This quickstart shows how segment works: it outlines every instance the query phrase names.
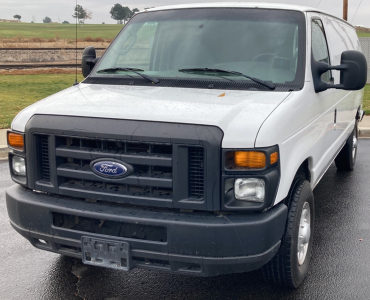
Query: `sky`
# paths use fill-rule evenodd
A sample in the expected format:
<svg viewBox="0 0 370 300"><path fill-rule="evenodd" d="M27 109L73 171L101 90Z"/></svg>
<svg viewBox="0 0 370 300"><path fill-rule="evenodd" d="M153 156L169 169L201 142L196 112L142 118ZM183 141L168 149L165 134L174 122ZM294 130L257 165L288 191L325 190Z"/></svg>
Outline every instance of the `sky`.
<svg viewBox="0 0 370 300"><path fill-rule="evenodd" d="M42 19L46 16L50 17L53 22L61 22L65 21L74 22L72 16L77 0L0 0L0 19L13 19L13 15L18 14L22 16L21 21L26 22L34 21L37 23L42 23ZM235 1L180 0L128 0L124 1L116 0L109 1L105 0L78 0L78 4L85 8L90 9L93 13L93 19L85 21L88 24L100 24L104 22L107 24L114 24L117 22L111 18L109 13L112 6L116 3L141 10L147 7L170 5L188 3L211 2L236 2ZM337 16L342 17L343 0L275 0L263 1L255 0L252 2L261 2L280 3L301 5L319 8ZM370 28L370 0L349 0L349 21L354 25L362 25Z"/></svg>

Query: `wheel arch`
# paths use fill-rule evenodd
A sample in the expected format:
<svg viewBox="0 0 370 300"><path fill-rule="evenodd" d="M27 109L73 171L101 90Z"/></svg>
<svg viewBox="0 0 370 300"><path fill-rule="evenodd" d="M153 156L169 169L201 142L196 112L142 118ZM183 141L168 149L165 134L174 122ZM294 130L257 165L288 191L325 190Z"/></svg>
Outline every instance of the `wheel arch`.
<svg viewBox="0 0 370 300"><path fill-rule="evenodd" d="M275 199L275 205L281 202L285 202L296 182L301 178L304 182L306 179L312 188L314 177L313 170L312 172L313 166L313 157L308 157L301 161L297 161L294 167L290 166L290 170L288 170L288 174L285 174L285 178L280 181L279 189L285 187L286 191L279 199Z"/></svg>
<svg viewBox="0 0 370 300"><path fill-rule="evenodd" d="M306 180L311 184L312 175L311 171L312 163L312 158L306 158L301 164L298 169L294 177L293 181L295 181L295 179L300 178L304 180Z"/></svg>

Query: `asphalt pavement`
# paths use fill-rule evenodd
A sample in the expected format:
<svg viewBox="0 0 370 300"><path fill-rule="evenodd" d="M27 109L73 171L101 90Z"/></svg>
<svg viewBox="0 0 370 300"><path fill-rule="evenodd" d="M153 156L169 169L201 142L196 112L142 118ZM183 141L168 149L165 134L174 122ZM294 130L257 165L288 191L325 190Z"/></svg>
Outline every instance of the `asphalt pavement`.
<svg viewBox="0 0 370 300"><path fill-rule="evenodd" d="M65 257L33 248L30 243L14 231L9 224L5 202L5 190L12 184L9 175L7 162L0 162L0 287L0 298L5 300L30 299L105 299L109 300L138 299L299 299L370 299L370 289L370 139L359 140L359 149L355 171L341 173L332 165L315 190L316 222L311 268L307 278L298 290L288 290L270 285L264 282L260 271L242 274L225 275L212 278L197 278L135 269L128 273L83 265L80 260Z"/></svg>

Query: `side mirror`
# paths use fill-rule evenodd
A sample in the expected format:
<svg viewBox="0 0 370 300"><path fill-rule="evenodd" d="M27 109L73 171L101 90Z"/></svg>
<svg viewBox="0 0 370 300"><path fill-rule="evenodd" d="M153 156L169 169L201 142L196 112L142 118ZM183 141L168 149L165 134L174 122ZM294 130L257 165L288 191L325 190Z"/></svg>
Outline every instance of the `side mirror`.
<svg viewBox="0 0 370 300"><path fill-rule="evenodd" d="M85 48L83 52L81 67L82 67L82 73L85 78L90 74L96 63L94 60L96 59L96 53L95 48L90 46L90 47Z"/></svg>
<svg viewBox="0 0 370 300"><path fill-rule="evenodd" d="M362 52L356 51L343 51L341 58L341 65L337 66L331 66L325 63L316 61L312 55L311 59L311 63L313 78L314 85L316 93L324 91L331 88L347 90L359 90L363 88L366 84L367 78L367 62L365 57ZM330 70L338 70L341 72L340 77L340 84L335 85L327 84L321 80L321 75Z"/></svg>

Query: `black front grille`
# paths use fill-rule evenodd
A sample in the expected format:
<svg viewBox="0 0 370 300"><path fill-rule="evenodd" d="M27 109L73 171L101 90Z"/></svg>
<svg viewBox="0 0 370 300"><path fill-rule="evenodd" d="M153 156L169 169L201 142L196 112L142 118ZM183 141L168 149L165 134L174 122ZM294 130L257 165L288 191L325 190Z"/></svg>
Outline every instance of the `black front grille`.
<svg viewBox="0 0 370 300"><path fill-rule="evenodd" d="M189 173L190 179L189 177L190 187L190 198L198 199L202 199L204 195L204 166L205 162L204 157L204 148L200 147L191 147L189 150Z"/></svg>
<svg viewBox="0 0 370 300"><path fill-rule="evenodd" d="M171 206L173 193L172 188L172 145L155 143L135 142L120 140L89 139L72 137L56 136L56 156L59 163L57 170L58 181L62 184L59 185L59 193L68 196L76 196L98 200L106 201L123 202L133 204L138 203L138 201L143 200L153 203L157 200L161 201L163 206ZM96 175L91 171L90 163L99 158L114 159L126 162L132 166L134 170L133 174L125 178L114 180L103 178Z"/></svg>
<svg viewBox="0 0 370 300"><path fill-rule="evenodd" d="M221 147L223 134L219 127L212 126L114 119L36 115L28 122L25 134L27 147L27 162L29 166L27 178L27 187L33 190L66 197L72 201L85 201L113 207L122 206L128 207L139 206L149 210L153 208L194 210L199 211L219 211L221 207L220 195L221 169ZM120 178L112 178L101 176L93 171L92 162L99 161L113 161L128 166L129 174Z"/></svg>
<svg viewBox="0 0 370 300"><path fill-rule="evenodd" d="M139 142L120 140L89 138L70 136L36 134L37 146L37 151L40 155L39 174L35 189L72 197L82 198L97 201L101 201L135 205L155 206L171 208L176 206L176 201L187 199L188 203L194 202L203 203L205 190L205 147L181 145L176 149L181 148L182 154L177 150L177 161L182 161L186 164L177 172L179 184L188 188L176 193L173 188L173 157L176 146L170 143ZM132 166L133 170L129 176L118 179L111 179L98 176L92 171L91 163L102 158L109 160L121 161Z"/></svg>

